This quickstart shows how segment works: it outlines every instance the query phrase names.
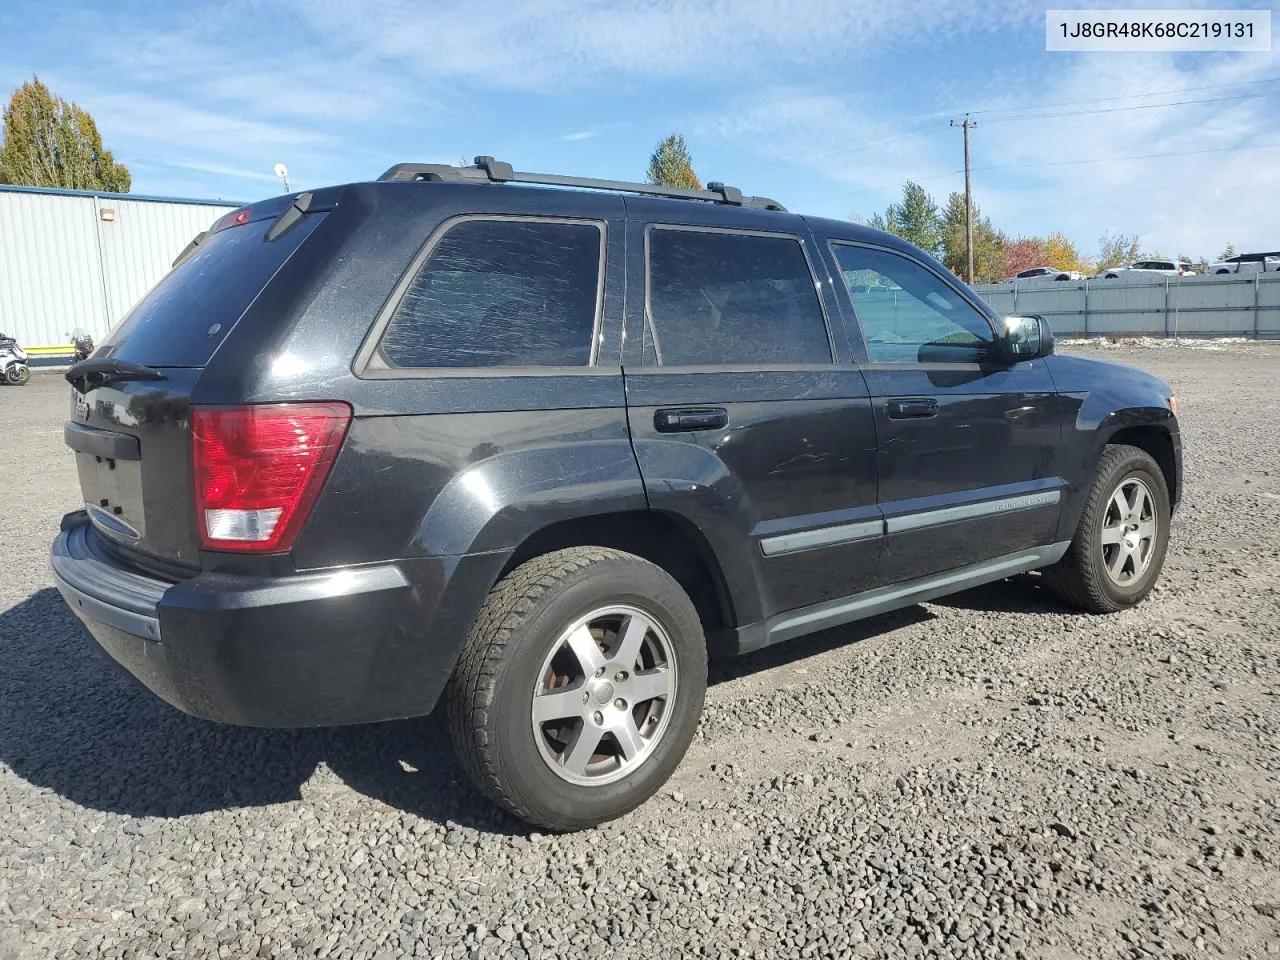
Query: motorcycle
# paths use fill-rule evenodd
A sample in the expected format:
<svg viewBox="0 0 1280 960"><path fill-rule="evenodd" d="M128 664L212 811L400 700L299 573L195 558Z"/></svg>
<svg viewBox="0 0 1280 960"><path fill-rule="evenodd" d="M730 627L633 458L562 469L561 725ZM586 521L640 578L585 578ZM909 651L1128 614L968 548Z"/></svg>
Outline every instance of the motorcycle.
<svg viewBox="0 0 1280 960"><path fill-rule="evenodd" d="M93 339L88 333L78 329L73 333L71 341L74 349L75 358L73 362L79 362L88 358L95 351L95 344Z"/></svg>
<svg viewBox="0 0 1280 960"><path fill-rule="evenodd" d="M23 385L27 383L30 377L26 351L17 344L16 338L0 333L0 381L6 384Z"/></svg>

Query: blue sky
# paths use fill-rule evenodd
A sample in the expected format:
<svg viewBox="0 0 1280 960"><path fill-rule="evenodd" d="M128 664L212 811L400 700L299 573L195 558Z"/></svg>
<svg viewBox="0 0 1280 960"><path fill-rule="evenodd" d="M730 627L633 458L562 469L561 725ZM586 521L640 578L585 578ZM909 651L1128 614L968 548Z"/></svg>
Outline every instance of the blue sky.
<svg viewBox="0 0 1280 960"><path fill-rule="evenodd" d="M973 110L974 199L1011 236L1061 230L1090 254L1103 231L1138 233L1148 250L1213 256L1230 240L1239 248L1280 249L1280 81L1280 54L1045 53L1045 4L943 0L702 0L509 0L505 5L429 0L233 0L217 4L8 0L0 13L0 89L11 89L33 74L95 115L107 146L133 171L134 192L250 201L280 191L272 165L287 162L294 189L374 177L397 160L447 161L487 152L525 169L627 179L642 178L651 147L670 131L686 135L699 175L777 198L793 210L843 218L882 210L910 176L940 199L963 186L961 136L947 121ZM1011 121L1038 112L1076 115ZM1099 163L1081 160L1179 154Z"/></svg>

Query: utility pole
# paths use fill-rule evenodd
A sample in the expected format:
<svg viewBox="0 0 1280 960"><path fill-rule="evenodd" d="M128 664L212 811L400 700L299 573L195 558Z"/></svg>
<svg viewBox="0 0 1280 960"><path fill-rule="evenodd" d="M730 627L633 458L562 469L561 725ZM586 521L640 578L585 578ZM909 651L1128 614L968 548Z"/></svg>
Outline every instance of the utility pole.
<svg viewBox="0 0 1280 960"><path fill-rule="evenodd" d="M952 120L950 124L953 127L960 126L963 130L965 187L965 226L967 269L967 283L974 283L974 266L972 220L972 200L970 163L969 130L977 125L966 113L963 121Z"/></svg>

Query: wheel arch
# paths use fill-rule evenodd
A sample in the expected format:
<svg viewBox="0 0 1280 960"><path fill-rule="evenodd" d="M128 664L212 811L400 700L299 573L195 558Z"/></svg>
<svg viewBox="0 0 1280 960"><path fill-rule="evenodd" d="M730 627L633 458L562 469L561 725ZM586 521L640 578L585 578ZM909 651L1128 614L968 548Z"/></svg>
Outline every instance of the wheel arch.
<svg viewBox="0 0 1280 960"><path fill-rule="evenodd" d="M1177 506L1182 492L1176 452L1171 431L1165 423L1155 424L1139 424L1120 427L1106 437L1103 445L1128 445L1144 450L1156 461L1166 482L1171 506Z"/></svg>
<svg viewBox="0 0 1280 960"><path fill-rule="evenodd" d="M515 548L498 576L505 576L521 564L542 555L574 546L604 546L634 554L660 567L678 582L693 602L707 635L738 625L736 611L724 573L712 547L700 530L685 518L665 511L631 510L575 517L550 523L530 532Z"/></svg>

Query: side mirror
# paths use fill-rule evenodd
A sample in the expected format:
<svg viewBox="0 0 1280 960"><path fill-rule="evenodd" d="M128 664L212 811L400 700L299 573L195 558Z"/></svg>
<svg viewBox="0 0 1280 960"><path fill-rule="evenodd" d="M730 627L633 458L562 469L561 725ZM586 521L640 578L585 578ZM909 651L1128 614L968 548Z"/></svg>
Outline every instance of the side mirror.
<svg viewBox="0 0 1280 960"><path fill-rule="evenodd" d="M1029 316L1006 316L1002 318L1003 327L1001 341L1006 359L1011 363L1037 359L1050 355L1054 350L1054 338L1048 323L1042 317L1031 315Z"/></svg>

